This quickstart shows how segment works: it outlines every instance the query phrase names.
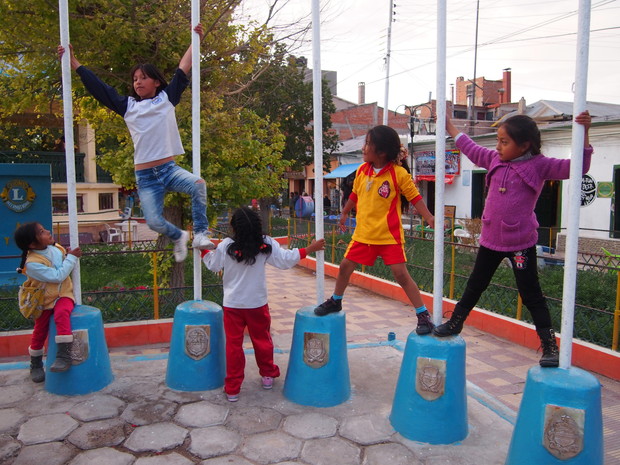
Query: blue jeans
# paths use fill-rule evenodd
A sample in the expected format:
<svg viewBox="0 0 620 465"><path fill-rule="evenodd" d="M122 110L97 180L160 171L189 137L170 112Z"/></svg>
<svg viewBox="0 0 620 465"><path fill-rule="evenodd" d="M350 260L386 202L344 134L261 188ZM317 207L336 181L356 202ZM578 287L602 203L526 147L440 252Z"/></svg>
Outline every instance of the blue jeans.
<svg viewBox="0 0 620 465"><path fill-rule="evenodd" d="M193 228L195 233L207 231L208 227L208 221L206 215L206 184L202 179L178 166L175 162L171 161L167 163L150 168L136 171L136 180L142 209L149 228L173 240L179 239L182 231L176 226L163 218L164 196L167 191L181 192L189 194L192 199L192 208Z"/></svg>

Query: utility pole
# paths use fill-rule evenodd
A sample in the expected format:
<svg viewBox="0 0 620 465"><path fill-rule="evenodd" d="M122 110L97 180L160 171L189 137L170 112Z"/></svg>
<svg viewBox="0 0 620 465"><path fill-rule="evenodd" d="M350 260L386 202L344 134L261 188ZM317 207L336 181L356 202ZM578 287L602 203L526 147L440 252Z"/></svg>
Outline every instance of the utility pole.
<svg viewBox="0 0 620 465"><path fill-rule="evenodd" d="M390 5L389 8L389 21L387 35L387 52L385 60L386 71L384 104L383 115L383 125L388 125L388 115L389 93L390 62L391 48L391 33L392 29L394 0L389 0Z"/></svg>
<svg viewBox="0 0 620 465"><path fill-rule="evenodd" d="M475 33L474 63L474 67L472 85L472 90L468 117L470 121L469 135L474 135L474 133L476 122L475 95L476 97L476 75L477 55L478 35L479 13L479 0L477 0L476 14Z"/></svg>

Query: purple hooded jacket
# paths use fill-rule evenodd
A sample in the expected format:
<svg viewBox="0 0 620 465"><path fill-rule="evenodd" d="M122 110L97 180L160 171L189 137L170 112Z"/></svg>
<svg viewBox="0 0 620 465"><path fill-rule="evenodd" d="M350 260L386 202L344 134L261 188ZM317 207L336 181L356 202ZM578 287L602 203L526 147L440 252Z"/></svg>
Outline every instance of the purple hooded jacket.
<svg viewBox="0 0 620 465"><path fill-rule="evenodd" d="M570 178L570 159L556 159L539 154L525 160L501 162L497 151L478 145L465 134L460 134L455 143L456 147L476 165L487 169L486 184L488 192L482 218L482 230L480 238L481 245L495 251L510 252L526 249L535 245L538 239L537 229L539 225L534 210L539 196L546 180L561 180ZM589 170L593 149L589 147L583 152L583 174Z"/></svg>

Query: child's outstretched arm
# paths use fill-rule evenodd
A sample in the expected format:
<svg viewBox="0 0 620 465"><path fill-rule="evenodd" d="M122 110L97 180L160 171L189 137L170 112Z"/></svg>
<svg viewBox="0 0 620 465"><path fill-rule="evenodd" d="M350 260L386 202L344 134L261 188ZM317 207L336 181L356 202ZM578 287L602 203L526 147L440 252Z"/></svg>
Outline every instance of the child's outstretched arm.
<svg viewBox="0 0 620 465"><path fill-rule="evenodd" d="M457 136L460 131L455 127L450 117L446 114L446 129L449 135L453 138Z"/></svg>
<svg viewBox="0 0 620 465"><path fill-rule="evenodd" d="M187 75L192 65L192 47L190 42L190 45L185 53L181 59L178 67ZM204 31L202 26L203 25L199 23L193 30L200 36L200 40L201 42L204 36Z"/></svg>
<svg viewBox="0 0 620 465"><path fill-rule="evenodd" d="M313 240L310 245L305 248L306 249L306 253L312 253L317 251L324 250L325 243L325 239L323 238L321 239Z"/></svg>
<svg viewBox="0 0 620 465"><path fill-rule="evenodd" d="M419 199L413 206L429 225L433 230L435 227L435 218L429 210L424 201L425 200Z"/></svg>
<svg viewBox="0 0 620 465"><path fill-rule="evenodd" d="M589 130L591 126L591 117L588 111L586 110L581 113L575 117L575 122L584 126L584 149L590 147L589 138Z"/></svg>
<svg viewBox="0 0 620 465"><path fill-rule="evenodd" d="M352 209L356 206L356 202L350 197L349 197L342 210L339 222L340 228L343 232L347 230L346 223L349 214Z"/></svg>

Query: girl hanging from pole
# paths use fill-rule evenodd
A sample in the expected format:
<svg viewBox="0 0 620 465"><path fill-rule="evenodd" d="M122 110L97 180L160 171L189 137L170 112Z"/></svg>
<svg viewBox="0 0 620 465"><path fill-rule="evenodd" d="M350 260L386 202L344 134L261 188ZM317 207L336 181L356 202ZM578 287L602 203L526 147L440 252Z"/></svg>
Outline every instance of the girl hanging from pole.
<svg viewBox="0 0 620 465"><path fill-rule="evenodd" d="M540 153L541 145L541 136L535 120L525 115L517 115L509 118L498 127L496 150L478 145L466 135L458 131L450 119L446 118L446 130L454 138L456 147L476 165L487 169L486 184L488 193L482 217L482 228L479 251L465 290L448 321L434 329L435 336L444 337L459 334L467 317L488 285L502 260L507 257L511 263L519 293L532 316L542 347L542 356L539 363L543 367L557 367L559 363L559 354L549 310L538 280L536 249L538 237L537 229L539 225L534 210L546 180L561 180L570 178L570 159L558 159L547 157ZM574 117L576 122L584 126L585 130L583 153L583 174L589 170L593 150L589 143L588 133L591 123L590 114L586 111Z"/></svg>
<svg viewBox="0 0 620 465"><path fill-rule="evenodd" d="M174 160L175 156L184 153L176 120L175 108L189 83L187 74L191 68L191 45L185 52L173 77L169 84L159 70L152 64L137 64L129 71L133 86L130 96L121 96L111 87L101 81L92 71L81 65L70 46L71 66L79 75L86 88L98 101L124 118L134 143L134 163L137 186L143 212L148 226L153 230L167 237L173 242L175 259L180 262L186 259L189 234L163 218L164 196L167 191L187 193L191 196L194 237L192 246L199 249L210 249L215 246L209 239L206 212L206 185L204 180L178 166ZM198 24L194 29L202 41L204 34L202 25ZM65 48L59 45L57 54L62 58Z"/></svg>

